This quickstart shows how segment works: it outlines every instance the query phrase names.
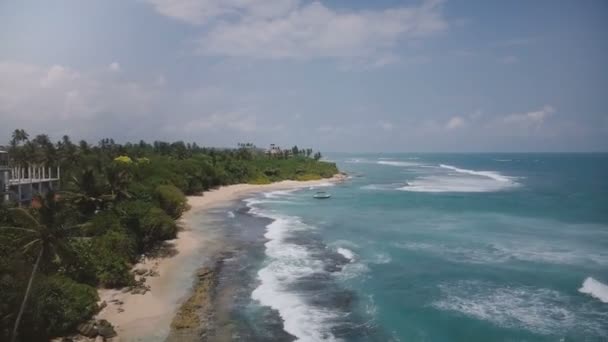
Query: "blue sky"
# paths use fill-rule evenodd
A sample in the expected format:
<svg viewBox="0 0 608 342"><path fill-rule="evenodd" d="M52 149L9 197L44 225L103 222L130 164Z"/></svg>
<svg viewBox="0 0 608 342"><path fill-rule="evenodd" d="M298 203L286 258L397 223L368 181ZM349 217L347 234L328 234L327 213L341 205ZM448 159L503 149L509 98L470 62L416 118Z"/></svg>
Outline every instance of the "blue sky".
<svg viewBox="0 0 608 342"><path fill-rule="evenodd" d="M306 145L326 151L608 151L608 2L602 1L453 1L339 0L329 1L283 0L161 0L45 1L1 0L0 7L0 136L6 141L14 128L23 128L34 134L45 132L58 139L63 134L94 140L108 136L120 141L146 139L184 140L217 146L235 146L237 142L250 141L262 147L270 143Z"/></svg>

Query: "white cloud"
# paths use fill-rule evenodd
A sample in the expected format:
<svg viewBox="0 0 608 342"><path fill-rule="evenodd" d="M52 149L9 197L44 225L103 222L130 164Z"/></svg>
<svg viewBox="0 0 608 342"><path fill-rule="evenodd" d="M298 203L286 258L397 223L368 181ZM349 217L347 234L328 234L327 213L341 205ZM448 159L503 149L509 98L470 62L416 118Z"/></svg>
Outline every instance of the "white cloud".
<svg viewBox="0 0 608 342"><path fill-rule="evenodd" d="M549 105L544 105L541 109L524 113L516 113L508 115L502 118L502 122L506 124L520 125L525 126L532 126L537 127L543 124L546 119L552 115L556 111L553 107Z"/></svg>
<svg viewBox="0 0 608 342"><path fill-rule="evenodd" d="M121 67L119 63L117 62L112 62L108 67L109 70L114 72L122 70L121 69Z"/></svg>
<svg viewBox="0 0 608 342"><path fill-rule="evenodd" d="M450 118L447 123L446 122L445 128L449 130L452 130L464 127L465 125L465 119L459 116L455 116L451 118Z"/></svg>
<svg viewBox="0 0 608 342"><path fill-rule="evenodd" d="M53 87L60 86L67 83L76 81L80 76L77 72L64 67L59 65L54 65L48 69L45 74L41 78L39 84L44 88L49 88Z"/></svg>
<svg viewBox="0 0 608 342"><path fill-rule="evenodd" d="M151 4L157 12L165 16L192 24L198 25L207 23L217 18L232 17L253 17L261 20L272 18L283 15L297 6L300 0L141 0Z"/></svg>
<svg viewBox="0 0 608 342"><path fill-rule="evenodd" d="M115 113L119 112L132 115L143 114L151 107L156 97L152 88L147 85L134 82L124 82L105 77L109 70L101 73L79 71L62 65L42 66L11 62L0 62L0 114L3 118L12 119L7 124L14 122L37 122L42 123L62 120L91 118L106 113Z"/></svg>
<svg viewBox="0 0 608 342"><path fill-rule="evenodd" d="M192 24L207 24L205 32L199 41L198 52L203 55L241 57L264 59L289 59L304 60L316 58L339 58L351 61L363 61L375 67L379 67L401 60L393 51L401 41L418 39L447 29L447 23L442 14L441 6L442 0L423 0L420 5L407 7L403 6L380 10L338 10L330 8L320 1L282 0L142 0L152 5L160 14Z"/></svg>
<svg viewBox="0 0 608 342"><path fill-rule="evenodd" d="M368 59L372 62L381 65L396 59L391 52L400 40L418 38L444 30L447 25L441 15L439 1L428 1L417 7L407 7L376 11L340 12L335 11L318 2L313 2L296 8L285 15L268 20L260 20L254 16L235 22L223 22L213 27L200 41L200 54L275 59L347 58L356 59Z"/></svg>

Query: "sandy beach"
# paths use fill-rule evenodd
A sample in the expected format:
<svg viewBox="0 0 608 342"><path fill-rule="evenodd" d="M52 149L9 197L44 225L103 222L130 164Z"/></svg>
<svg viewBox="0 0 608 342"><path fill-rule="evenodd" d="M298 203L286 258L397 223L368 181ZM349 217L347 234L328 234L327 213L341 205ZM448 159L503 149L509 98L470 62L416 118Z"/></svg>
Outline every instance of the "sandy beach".
<svg viewBox="0 0 608 342"><path fill-rule="evenodd" d="M168 255L148 258L134 266L134 270L146 271L145 284L149 290L143 294L134 294L128 291L103 289L99 289L100 303L105 302L107 306L97 315L97 319L105 319L113 324L118 334L118 341L147 341L164 340L168 332L171 321L181 303L187 298L194 274L188 276L189 282L183 288L183 293L176 293L174 284L181 265L188 261L192 262L192 258L203 249L209 254L217 253L220 247L213 243L213 237L205 235L205 229L194 225L193 218L201 211L216 207L222 206L256 192L293 189L322 185L343 180L345 176L337 175L332 178L312 181L285 181L263 185L241 184L226 186L206 192L201 196L188 196L188 202L191 208L180 221L182 229L175 240L167 241Z"/></svg>

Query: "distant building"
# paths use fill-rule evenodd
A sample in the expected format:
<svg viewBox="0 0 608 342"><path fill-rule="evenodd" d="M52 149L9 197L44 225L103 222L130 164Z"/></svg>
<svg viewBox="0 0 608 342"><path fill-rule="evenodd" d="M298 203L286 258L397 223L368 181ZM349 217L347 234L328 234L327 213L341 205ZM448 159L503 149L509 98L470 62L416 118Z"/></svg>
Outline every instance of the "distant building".
<svg viewBox="0 0 608 342"><path fill-rule="evenodd" d="M5 201L14 201L20 204L24 204L29 203L36 194L43 194L51 190L59 188L60 168L53 168L42 165L28 165L27 167L15 166L10 165L10 160L9 155L6 151L0 150L0 194Z"/></svg>
<svg viewBox="0 0 608 342"><path fill-rule="evenodd" d="M266 151L268 155L273 156L277 155L281 155L282 153L282 151L280 147L274 144L270 144L270 148Z"/></svg>
<svg viewBox="0 0 608 342"><path fill-rule="evenodd" d="M8 200L9 189L10 173L11 170L9 166L9 157L7 151L0 150L0 196L2 196L4 200Z"/></svg>

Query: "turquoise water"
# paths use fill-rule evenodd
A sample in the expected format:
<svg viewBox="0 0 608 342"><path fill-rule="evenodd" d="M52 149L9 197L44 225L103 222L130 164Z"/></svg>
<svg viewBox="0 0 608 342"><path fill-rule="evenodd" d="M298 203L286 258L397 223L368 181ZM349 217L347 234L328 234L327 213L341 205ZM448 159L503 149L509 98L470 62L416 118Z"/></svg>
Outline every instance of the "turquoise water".
<svg viewBox="0 0 608 342"><path fill-rule="evenodd" d="M608 341L608 247L608 154L347 154L328 156L352 177L344 183L322 188L333 195L328 201L311 199L316 189L280 191L256 196L245 201L249 216L269 219L260 223L257 251L248 258L250 279L246 301L242 305L242 319L254 322L266 319L280 332L266 334L261 340L286 340L286 333L305 341Z"/></svg>

